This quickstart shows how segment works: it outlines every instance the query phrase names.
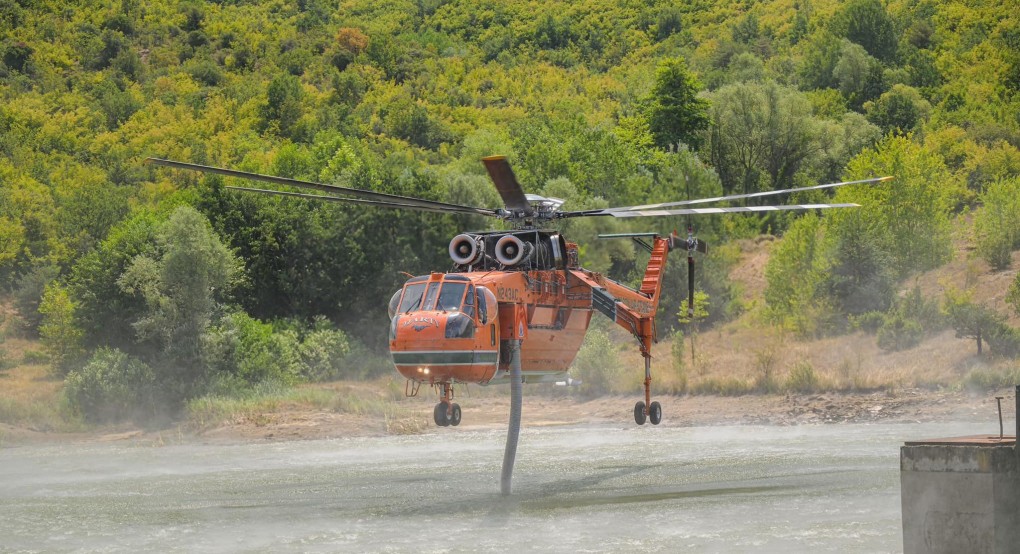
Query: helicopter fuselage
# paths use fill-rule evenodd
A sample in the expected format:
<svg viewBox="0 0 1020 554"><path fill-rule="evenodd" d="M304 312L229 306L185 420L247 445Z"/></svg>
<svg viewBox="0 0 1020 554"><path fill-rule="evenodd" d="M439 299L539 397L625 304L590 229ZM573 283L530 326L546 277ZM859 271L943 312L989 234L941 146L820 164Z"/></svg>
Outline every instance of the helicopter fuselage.
<svg viewBox="0 0 1020 554"><path fill-rule="evenodd" d="M406 378L425 384L464 383L488 384L508 382L510 359L506 341L519 340L521 368L526 383L563 380L581 345L592 316L592 288L572 274L577 268L577 247L554 232L525 230L457 235L450 244L450 252L456 266L452 273L434 273L409 279L391 301L390 352L396 369Z"/></svg>

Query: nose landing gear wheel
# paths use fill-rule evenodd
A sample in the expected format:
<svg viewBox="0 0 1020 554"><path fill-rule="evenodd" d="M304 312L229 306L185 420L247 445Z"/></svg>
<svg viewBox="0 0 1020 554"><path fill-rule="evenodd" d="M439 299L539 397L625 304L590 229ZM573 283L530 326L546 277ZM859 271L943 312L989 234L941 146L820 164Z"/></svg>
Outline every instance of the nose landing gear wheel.
<svg viewBox="0 0 1020 554"><path fill-rule="evenodd" d="M436 425L442 427L449 426L452 422L447 408L448 404L444 402L439 402L434 409L434 421ZM459 416L456 421L459 423ZM458 411L458 417L459 415L459 409Z"/></svg>
<svg viewBox="0 0 1020 554"><path fill-rule="evenodd" d="M457 404L455 402L452 406L452 415L451 413L449 424L453 426L458 426L461 421L462 413L461 407Z"/></svg>
<svg viewBox="0 0 1020 554"><path fill-rule="evenodd" d="M649 407L649 412L648 414L650 423L654 425L658 425L661 421L662 417L662 409L660 403L656 401L651 403Z"/></svg>
<svg viewBox="0 0 1020 554"><path fill-rule="evenodd" d="M634 411L634 416L635 422L639 425L644 425L646 420L645 405L643 401L639 401L635 404Z"/></svg>

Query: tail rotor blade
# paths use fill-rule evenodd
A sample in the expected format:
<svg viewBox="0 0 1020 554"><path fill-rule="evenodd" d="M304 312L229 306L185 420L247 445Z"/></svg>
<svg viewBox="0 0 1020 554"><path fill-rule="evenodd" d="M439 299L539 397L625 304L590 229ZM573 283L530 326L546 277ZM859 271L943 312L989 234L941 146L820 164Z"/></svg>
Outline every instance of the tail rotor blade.
<svg viewBox="0 0 1020 554"><path fill-rule="evenodd" d="M695 303L694 298L695 276L695 261L693 255L688 255L688 316L693 322L694 314L694 309Z"/></svg>

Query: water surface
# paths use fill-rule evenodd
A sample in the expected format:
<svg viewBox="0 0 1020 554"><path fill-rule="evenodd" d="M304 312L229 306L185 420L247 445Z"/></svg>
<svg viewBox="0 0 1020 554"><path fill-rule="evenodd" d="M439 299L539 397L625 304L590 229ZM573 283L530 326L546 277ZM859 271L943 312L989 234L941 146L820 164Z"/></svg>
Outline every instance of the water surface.
<svg viewBox="0 0 1020 554"><path fill-rule="evenodd" d="M153 446L118 444L24 446L0 449L0 551L222 552L227 551L378 552L501 552L513 548L560 552L901 552L898 450L904 440L984 432L971 425L919 424L830 425L822 426L669 428L620 424L524 429L519 445L512 498L499 496L499 478L505 431L440 430L426 435L257 444Z"/></svg>

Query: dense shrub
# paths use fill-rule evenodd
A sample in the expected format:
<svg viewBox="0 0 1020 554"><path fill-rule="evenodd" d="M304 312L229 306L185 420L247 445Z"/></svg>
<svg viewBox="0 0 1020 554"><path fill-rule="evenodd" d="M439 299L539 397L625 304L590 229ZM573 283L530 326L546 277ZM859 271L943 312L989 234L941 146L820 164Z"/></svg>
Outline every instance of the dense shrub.
<svg viewBox="0 0 1020 554"><path fill-rule="evenodd" d="M351 351L347 336L340 330L320 326L305 335L299 347L302 375L313 381L326 381L339 379L344 376L346 357Z"/></svg>
<svg viewBox="0 0 1020 554"><path fill-rule="evenodd" d="M272 324L262 322L242 312L235 312L222 319L218 325L212 327L202 338L202 357L212 377L232 376L253 385L263 381L295 382L301 374L301 359L297 333L292 330L274 331Z"/></svg>
<svg viewBox="0 0 1020 554"><path fill-rule="evenodd" d="M808 362L800 362L791 370L784 384L784 389L791 392L809 393L818 391L821 387L821 382L814 369Z"/></svg>
<svg viewBox="0 0 1020 554"><path fill-rule="evenodd" d="M572 367L576 372L576 376L582 380L581 391L589 395L596 395L615 392L614 385L620 372L619 360L615 344L610 339L609 334L599 328L593 328L588 331L583 344Z"/></svg>
<svg viewBox="0 0 1020 554"><path fill-rule="evenodd" d="M877 331L877 342L880 349L893 351L904 350L915 346L919 344L924 335L924 331L919 323L915 320L904 316L898 313L893 313L885 318L882 324Z"/></svg>
<svg viewBox="0 0 1020 554"><path fill-rule="evenodd" d="M144 420L158 413L160 408L156 394L156 379L153 370L143 362L116 349L99 348L82 368L70 372L66 378L65 394L71 408L89 422L100 423L127 419Z"/></svg>

